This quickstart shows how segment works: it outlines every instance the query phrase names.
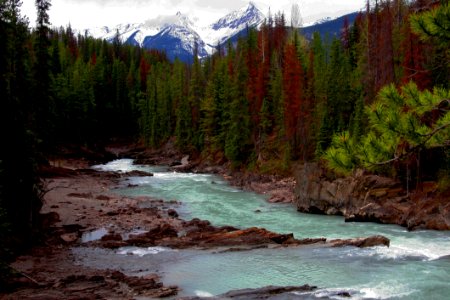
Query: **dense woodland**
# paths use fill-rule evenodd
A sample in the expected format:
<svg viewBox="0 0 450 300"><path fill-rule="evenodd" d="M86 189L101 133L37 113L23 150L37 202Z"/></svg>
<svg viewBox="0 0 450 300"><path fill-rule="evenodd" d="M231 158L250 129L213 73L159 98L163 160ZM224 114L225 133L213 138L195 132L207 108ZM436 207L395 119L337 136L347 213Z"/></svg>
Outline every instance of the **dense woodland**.
<svg viewBox="0 0 450 300"><path fill-rule="evenodd" d="M399 178L411 187L416 186L423 180L438 180L449 185L450 85L450 10L447 1L425 0L410 1L400 0L368 1L366 10L360 13L354 24L346 23L340 36L323 37L316 33L311 40L304 39L300 30L291 28L281 12L269 17L259 29L251 28L234 44L219 47L214 55L200 62L195 55L191 65L169 61L164 53L123 44L118 37L111 42L74 34L71 28L52 28L47 12L51 4L49 0L36 0L38 19L35 27L20 15L20 0L1 0L0 5L0 73L2 145L0 155L0 241L11 240L11 231L21 241L36 227L36 217L40 207L40 184L36 171L37 164L43 162L46 154L52 153L63 143L76 143L91 146L112 137L132 137L155 149L170 140L182 151L216 163L230 162L231 167L263 172L284 172L290 169L294 161L319 161L338 173L347 174L359 167Z"/></svg>

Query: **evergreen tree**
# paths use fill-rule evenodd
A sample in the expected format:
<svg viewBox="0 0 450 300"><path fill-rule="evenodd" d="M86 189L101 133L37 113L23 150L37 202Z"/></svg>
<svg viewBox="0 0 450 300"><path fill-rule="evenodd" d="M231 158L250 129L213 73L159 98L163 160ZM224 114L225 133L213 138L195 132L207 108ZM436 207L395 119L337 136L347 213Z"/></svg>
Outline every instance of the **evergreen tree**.
<svg viewBox="0 0 450 300"><path fill-rule="evenodd" d="M158 136L159 140L159 144L165 142L172 134L172 101L170 90L171 90L171 83L169 79L170 73L170 66L166 63L161 63L157 65L157 72L158 70L157 77L156 85L157 91L157 106L158 126L159 132Z"/></svg>
<svg viewBox="0 0 450 300"><path fill-rule="evenodd" d="M284 117L283 91L283 79L282 68L279 64L278 53L274 51L273 55L274 57L271 64L268 97L270 97L272 104L272 111L273 129L280 138L285 136Z"/></svg>
<svg viewBox="0 0 450 300"><path fill-rule="evenodd" d="M51 140L53 136L53 124L54 118L53 105L53 101L50 88L51 84L50 69L50 63L51 63L49 51L51 45L49 38L50 24L48 12L51 6L50 0L36 0L37 16L37 22L35 42L36 61L34 66L35 86L35 102L34 106L36 114L36 129L41 139L43 139L46 144L51 144Z"/></svg>
<svg viewBox="0 0 450 300"><path fill-rule="evenodd" d="M327 104L327 89L328 77L327 54L320 35L317 31L315 34L314 32L311 48L313 55L313 60L309 67L312 69L313 79L311 83L311 96L315 104L313 108L313 118L315 123L315 132L314 132L316 143L315 148L316 156L320 156L322 152L326 149L326 146L329 142L329 131L331 128L327 115L328 111Z"/></svg>
<svg viewBox="0 0 450 300"><path fill-rule="evenodd" d="M250 117L247 96L247 90L248 70L245 61L247 55L245 47L238 57L236 75L234 79L232 90L232 101L229 110L229 115L230 121L225 144L225 156L231 161L235 167L240 166L246 162L250 155L251 143Z"/></svg>
<svg viewBox="0 0 450 300"><path fill-rule="evenodd" d="M435 46L435 50L431 53L427 53L427 55L431 55L434 61L432 63L430 67L433 73L434 80L436 85L440 85L446 88L450 88L450 24L450 4L445 0L441 5L437 5L432 9L421 14L411 15L411 25L412 29L423 41L430 42Z"/></svg>
<svg viewBox="0 0 450 300"><path fill-rule="evenodd" d="M191 108L192 117L191 122L192 132L191 143L196 149L200 149L202 144L202 138L200 130L200 103L203 98L204 94L205 81L202 72L202 67L198 57L198 46L197 44L194 52L193 63L191 70L191 74L189 88L189 104Z"/></svg>
<svg viewBox="0 0 450 300"><path fill-rule="evenodd" d="M184 150L188 150L192 144L193 131L192 124L192 120L191 107L189 103L189 99L186 91L185 82L185 72L184 68L182 64L179 60L176 60L174 65L173 72L173 100L176 105L176 124L175 133L176 141L178 148Z"/></svg>
<svg viewBox="0 0 450 300"><path fill-rule="evenodd" d="M224 120L224 104L230 101L229 92L230 94L227 72L226 60L221 60L216 63L217 65L212 75L207 87L205 96L201 103L202 119L202 133L204 137L205 150L214 152L219 150L223 150L223 145L222 138L223 134L226 134L226 129L222 127Z"/></svg>

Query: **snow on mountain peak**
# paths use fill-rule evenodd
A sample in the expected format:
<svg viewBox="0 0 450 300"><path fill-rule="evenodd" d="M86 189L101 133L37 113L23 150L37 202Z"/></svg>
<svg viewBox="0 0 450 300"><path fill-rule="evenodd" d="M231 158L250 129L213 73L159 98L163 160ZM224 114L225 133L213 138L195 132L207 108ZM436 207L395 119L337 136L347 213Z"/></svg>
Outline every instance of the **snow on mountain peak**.
<svg viewBox="0 0 450 300"><path fill-rule="evenodd" d="M248 5L238 10L232 12L217 21L216 23L212 24L212 29L217 30L226 27L233 28L237 28L244 24L255 25L253 24L258 23L264 19L264 15L261 12L255 5L252 1Z"/></svg>
<svg viewBox="0 0 450 300"><path fill-rule="evenodd" d="M251 27L260 25L263 21L265 17L263 13L259 10L253 2L249 2L248 4L240 9L236 10L221 18L217 21L201 31L200 34L207 45L211 47L212 51L216 45L223 43L243 30L248 26Z"/></svg>
<svg viewBox="0 0 450 300"><path fill-rule="evenodd" d="M217 44L221 44L249 26L257 26L261 24L265 17L262 12L258 9L254 3L250 1L247 5L237 10L230 13L216 22L206 27L200 28L186 15L179 11L174 15L169 15L159 16L139 24L122 24L112 28L105 27L86 30L86 33L98 38L102 38L111 41L118 32L122 41L128 43L141 46L147 48L154 48L170 52L173 47L175 51L182 50L186 52L181 53L186 56L193 51L196 43L199 47L198 52L201 57L205 56L214 52L214 48Z"/></svg>

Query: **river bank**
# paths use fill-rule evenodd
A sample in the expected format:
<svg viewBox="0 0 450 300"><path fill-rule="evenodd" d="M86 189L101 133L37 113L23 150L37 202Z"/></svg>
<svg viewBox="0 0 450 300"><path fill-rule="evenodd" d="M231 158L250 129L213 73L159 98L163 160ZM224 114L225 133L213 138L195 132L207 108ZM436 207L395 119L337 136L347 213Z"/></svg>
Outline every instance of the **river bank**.
<svg viewBox="0 0 450 300"><path fill-rule="evenodd" d="M144 172L125 173L109 172L100 172L90 169L90 162L85 160L58 158L40 172L45 176L46 193L42 210L45 233L41 245L33 248L28 255L21 256L11 265L18 275L10 281L11 292L0 296L3 299L76 299L109 298L164 297L175 296L178 292L177 286L164 286L157 271L151 272L142 277L127 275L117 269L101 269L88 267L79 263L72 250L75 247L115 249L126 246L186 248L207 249L217 249L221 251L247 251L252 249L280 247L295 247L312 244L319 247L331 247L351 245L359 247L378 245L388 245L389 241L382 237L326 241L326 239L297 239L291 234L279 234L260 228L237 229L231 226L215 227L205 220L197 220L185 221L178 217L177 209L181 203L174 201L167 202L147 197L128 197L116 193L116 189L123 186L123 180L129 176L152 176Z"/></svg>
<svg viewBox="0 0 450 300"><path fill-rule="evenodd" d="M350 176L342 178L334 178L328 175L325 170L315 163L306 163L297 170L297 179L294 204L300 212L343 216L347 222L375 222L385 224L395 224L405 227L409 230L440 230L445 231L450 230L450 204L449 199L450 191L439 191L436 182L423 182L420 187L413 191L407 191L401 183L391 178L370 174L365 174L361 169Z"/></svg>
<svg viewBox="0 0 450 300"><path fill-rule="evenodd" d="M267 195L268 201L272 203L292 203L299 212L327 215L334 215L343 216L347 222L372 222L384 224L395 224L405 227L409 230L450 230L450 204L447 200L450 196L450 191L438 191L438 186L436 182L424 182L415 191L407 191L405 187L396 180L372 174L366 174L361 170L350 176L343 178L337 178L315 163L308 163L297 165L290 176L271 175L233 169L228 163L222 161L213 162L196 157L190 157L181 153L175 149L173 143L169 142L163 148L156 150L147 150L138 147L121 152L124 157L130 157L143 164L170 165L176 172L189 172L215 174L222 176L232 185L241 189Z"/></svg>

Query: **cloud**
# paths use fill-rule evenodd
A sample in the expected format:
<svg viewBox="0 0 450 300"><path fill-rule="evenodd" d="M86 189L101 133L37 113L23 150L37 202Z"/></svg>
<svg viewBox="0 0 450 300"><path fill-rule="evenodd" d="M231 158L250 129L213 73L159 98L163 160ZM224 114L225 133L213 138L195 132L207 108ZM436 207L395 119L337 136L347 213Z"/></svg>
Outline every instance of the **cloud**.
<svg viewBox="0 0 450 300"><path fill-rule="evenodd" d="M173 7L182 4L186 2L194 2L191 0L168 0L170 1L164 0L61 0L59 1L74 4L95 4L101 6L107 6L112 5L116 6L119 5L125 7L129 6L140 7L159 6L164 5ZM210 1L213 2L215 1Z"/></svg>
<svg viewBox="0 0 450 300"><path fill-rule="evenodd" d="M200 7L201 8L224 9L230 9L232 10L237 9L243 6L250 1L244 0L231 0L221 1L201 0L196 0L198 1L194 1L196 6Z"/></svg>
<svg viewBox="0 0 450 300"><path fill-rule="evenodd" d="M165 25L168 24L172 24L177 22L178 21L178 17L175 15L167 16L165 15L161 15L157 17L156 18L145 21L145 25L149 27L154 27L159 26L163 24Z"/></svg>
<svg viewBox="0 0 450 300"><path fill-rule="evenodd" d="M114 26L120 23L138 23L148 21L153 24L160 20L168 22L174 17L177 11L187 15L199 25L206 26L228 13L246 5L251 0L129 0L58 0L53 2L49 13L51 23L55 26L64 26L70 23L73 28L81 29L102 26ZM268 13L269 7L272 13L284 10L288 21L290 17L290 11L293 3L299 3L302 16L305 22L313 21L324 16L331 16L356 10L364 6L365 0L348 0L344 1L326 0L252 0L263 13ZM31 26L35 24L36 17L36 11L33 0L23 0L22 12L29 17Z"/></svg>
<svg viewBox="0 0 450 300"><path fill-rule="evenodd" d="M126 5L133 4L138 5L147 3L150 1L140 0L92 0L63 0L63 2L71 3L86 4L84 3L91 4L95 4L104 6L105 5L117 4Z"/></svg>

